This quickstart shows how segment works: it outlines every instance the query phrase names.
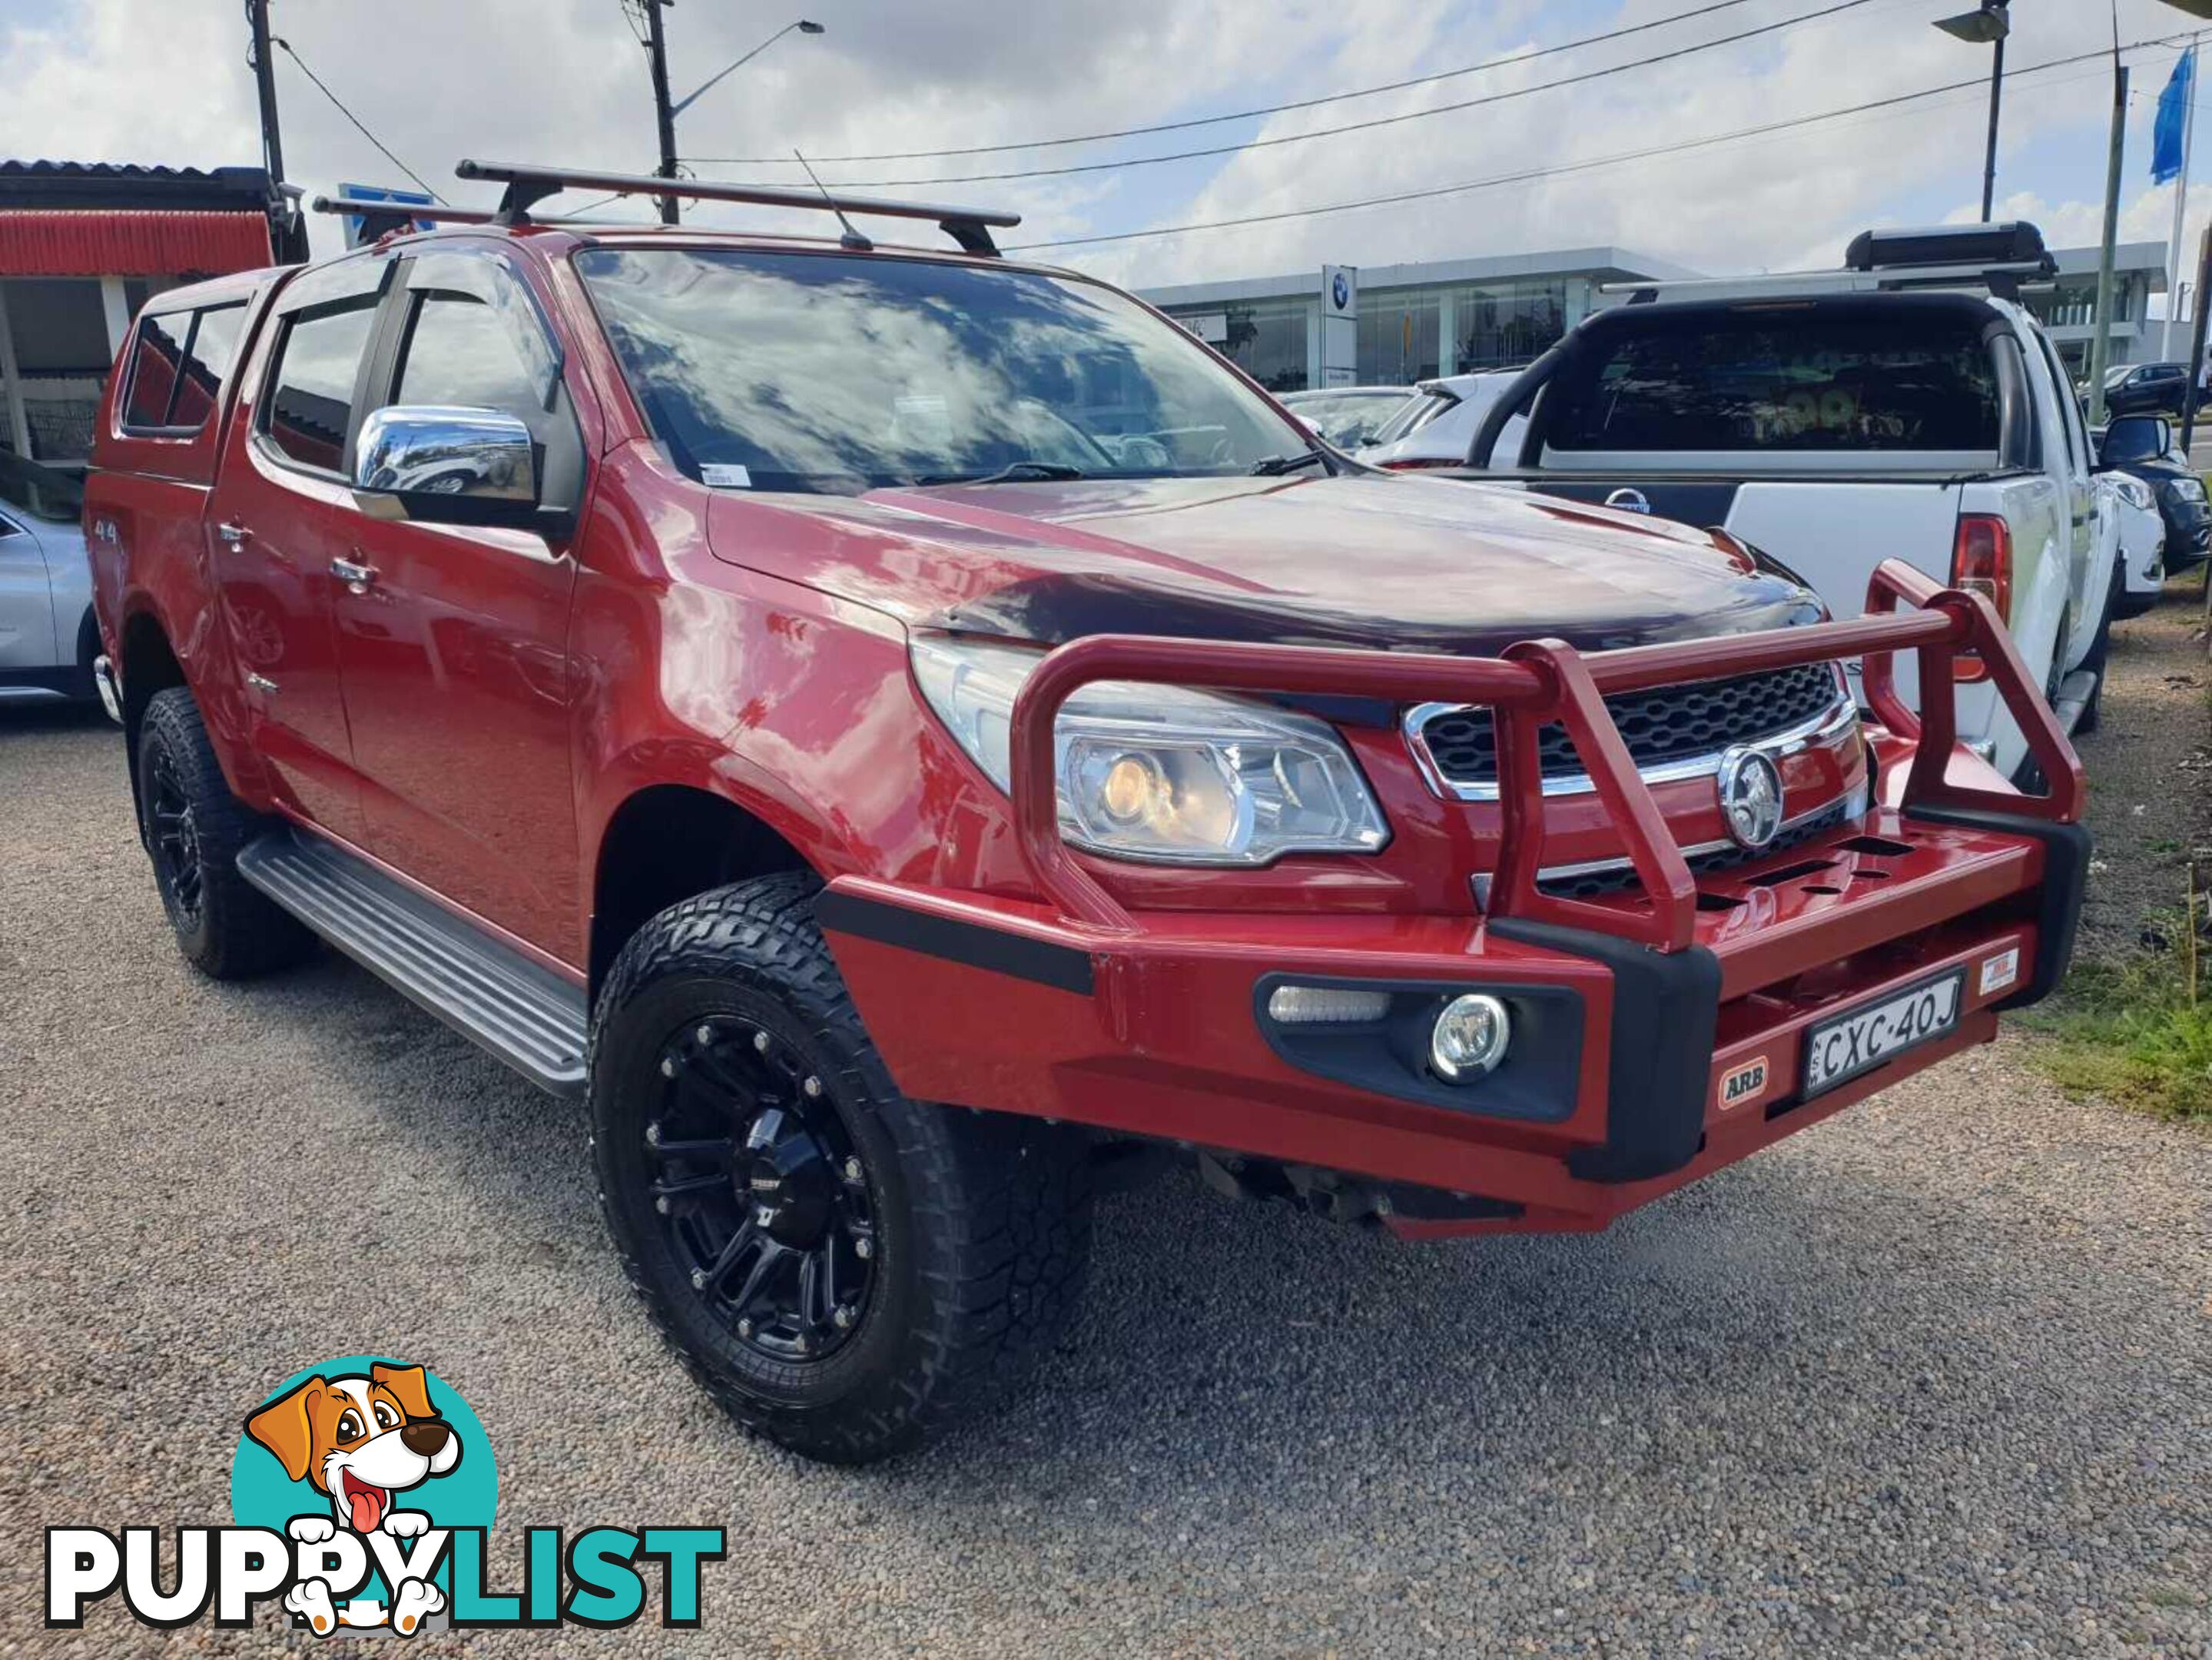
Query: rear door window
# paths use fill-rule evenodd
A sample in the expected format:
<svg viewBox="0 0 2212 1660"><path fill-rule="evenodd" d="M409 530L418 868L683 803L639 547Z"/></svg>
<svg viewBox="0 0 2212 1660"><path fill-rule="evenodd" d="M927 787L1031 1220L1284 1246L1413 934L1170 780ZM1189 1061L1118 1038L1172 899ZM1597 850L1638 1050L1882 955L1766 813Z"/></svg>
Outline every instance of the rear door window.
<svg viewBox="0 0 2212 1660"><path fill-rule="evenodd" d="M286 459L320 471L340 472L361 368L376 319L377 297L369 295L334 309L300 313L289 322L271 375L262 427L268 440Z"/></svg>
<svg viewBox="0 0 2212 1660"><path fill-rule="evenodd" d="M231 365L246 311L244 302L147 316L139 322L130 361L123 420L125 432L182 435L198 431L213 411Z"/></svg>
<svg viewBox="0 0 2212 1660"><path fill-rule="evenodd" d="M1654 319L1644 329L1615 328L1598 337L1608 344L1564 371L1546 410L1547 444L1561 451L1654 452L1778 451L1798 453L1867 451L1995 452L2001 442L1998 382L1981 321L1972 313L1897 310L1882 314L1824 315L1810 311L1717 310Z"/></svg>
<svg viewBox="0 0 2212 1660"><path fill-rule="evenodd" d="M124 418L126 430L159 430L167 425L167 410L178 383L179 372L193 318L190 312L142 318L137 331L129 371L129 385Z"/></svg>

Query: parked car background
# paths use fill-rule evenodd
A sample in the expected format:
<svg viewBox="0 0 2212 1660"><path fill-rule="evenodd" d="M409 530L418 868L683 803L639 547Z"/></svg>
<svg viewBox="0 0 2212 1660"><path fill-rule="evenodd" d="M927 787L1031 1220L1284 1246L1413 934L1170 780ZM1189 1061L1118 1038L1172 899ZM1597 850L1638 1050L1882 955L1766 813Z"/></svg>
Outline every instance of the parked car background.
<svg viewBox="0 0 2212 1660"><path fill-rule="evenodd" d="M2116 589L2109 614L2118 618L2139 615L2155 604L2165 578L2166 529L2153 489L2142 480L2120 471L2109 470L2098 475L2096 487L2110 497L2106 509L2117 524L2119 551Z"/></svg>
<svg viewBox="0 0 2212 1660"><path fill-rule="evenodd" d="M1396 471L1463 466L1470 443L1488 408L1518 376L1521 369L1514 368L1445 377L1419 382L1415 397L1358 453L1358 459ZM1504 453L1513 453L1525 421L1510 422Z"/></svg>
<svg viewBox="0 0 2212 1660"><path fill-rule="evenodd" d="M2182 411L2187 385L2187 365L2178 362L2156 362L2114 366L2106 372L2106 405L2110 415L2143 414L2171 414L2178 417Z"/></svg>
<svg viewBox="0 0 2212 1660"><path fill-rule="evenodd" d="M2148 488L2165 526L2165 562L2169 571L2185 570L2202 562L2212 546L2212 510L2203 479L2180 450L2172 425L2155 416L2119 417L2096 435L2100 458L2106 468L2136 477Z"/></svg>
<svg viewBox="0 0 2212 1660"><path fill-rule="evenodd" d="M1356 451L1375 441L1376 433L1418 394L1402 385L1321 389L1285 394L1279 400L1304 424L1340 450Z"/></svg>
<svg viewBox="0 0 2212 1660"><path fill-rule="evenodd" d="M76 479L0 452L0 702L93 696L92 665L99 652L85 541L78 523L82 504L82 485Z"/></svg>

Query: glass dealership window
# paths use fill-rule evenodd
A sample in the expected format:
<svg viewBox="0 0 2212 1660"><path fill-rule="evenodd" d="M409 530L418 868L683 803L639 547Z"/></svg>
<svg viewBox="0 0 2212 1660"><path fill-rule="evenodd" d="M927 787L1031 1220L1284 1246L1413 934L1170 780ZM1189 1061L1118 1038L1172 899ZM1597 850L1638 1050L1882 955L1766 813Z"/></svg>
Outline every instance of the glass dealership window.
<svg viewBox="0 0 2212 1660"><path fill-rule="evenodd" d="M1230 304L1218 309L1225 315L1226 336L1217 348L1268 391L1280 392L1308 389L1310 382L1309 331L1317 301L1304 298L1284 298Z"/></svg>
<svg viewBox="0 0 2212 1660"><path fill-rule="evenodd" d="M1357 380L1363 385L1410 385L1418 380L1435 377L1438 372L1438 295L1433 289L1363 290L1358 296Z"/></svg>
<svg viewBox="0 0 2212 1660"><path fill-rule="evenodd" d="M1528 362L1559 340L1565 331L1565 283L1563 280L1516 282L1462 285L1450 290L1453 342L1451 373L1468 373Z"/></svg>

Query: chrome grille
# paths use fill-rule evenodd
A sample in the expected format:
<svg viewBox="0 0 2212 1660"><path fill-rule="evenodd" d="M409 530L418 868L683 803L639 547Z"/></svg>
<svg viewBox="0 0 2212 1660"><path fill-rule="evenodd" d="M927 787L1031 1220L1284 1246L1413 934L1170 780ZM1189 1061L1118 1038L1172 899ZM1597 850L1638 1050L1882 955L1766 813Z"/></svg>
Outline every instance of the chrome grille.
<svg viewBox="0 0 2212 1660"><path fill-rule="evenodd" d="M1833 665L1821 662L1764 672L1616 695L1604 701L1639 771L1714 756L1733 745L1755 742L1810 723L1841 703L1846 695ZM1427 713L1414 730L1437 779L1455 791L1494 793L1498 781L1495 728L1487 708L1454 707ZM1585 770L1562 725L1550 722L1539 729L1540 768L1546 781L1578 778Z"/></svg>

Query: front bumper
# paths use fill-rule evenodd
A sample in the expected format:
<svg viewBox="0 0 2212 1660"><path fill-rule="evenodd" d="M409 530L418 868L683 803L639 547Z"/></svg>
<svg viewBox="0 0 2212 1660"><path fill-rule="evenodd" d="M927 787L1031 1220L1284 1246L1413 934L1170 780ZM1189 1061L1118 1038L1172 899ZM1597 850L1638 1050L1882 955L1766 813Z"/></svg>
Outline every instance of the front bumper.
<svg viewBox="0 0 2212 1660"><path fill-rule="evenodd" d="M2089 843L2075 819L2080 769L1986 605L1890 564L1860 622L1583 658L1553 646L1480 662L1101 639L1060 648L1039 668L1014 712L1016 819L1042 899L927 889L847 875L831 883L818 915L864 1020L901 1090L920 1099L1056 1118L1240 1157L1351 1175L1434 1201L1394 1207L1385 1219L1403 1233L1590 1228L1995 1033L1997 1012L2045 995L2069 958ZM1334 676L1372 696L1439 676L1496 711L1502 731L1557 718L1568 727L1626 841L1641 888L1598 901L1557 898L1540 885L1544 812L1524 739L1507 739L1503 844L1480 915L1121 910L1060 842L1053 814L1050 722L1060 700L1090 678L1183 678L1202 684L1309 690ZM1869 700L1891 730L1881 806L1786 852L1692 879L1605 714L1599 690L1691 678L1714 669L1866 651ZM2041 799L1994 788L1955 747L1948 700L1931 700L1923 730L1893 695L1887 654L1900 644L1920 649L1923 684L1948 684L1954 648L1979 649L2054 788ZM1808 1091L1805 1037L1822 1020L1955 970L1965 976L1954 1027L1833 1088ZM1466 1086L1436 1079L1402 1023L1473 989L1504 998L1519 1036L1499 1070ZM1365 1029L1283 1028L1267 1015L1267 990L1284 981L1388 991L1393 1018ZM1900 597L1923 608L1917 617L1881 615Z"/></svg>
<svg viewBox="0 0 2212 1660"><path fill-rule="evenodd" d="M2203 559L2212 546L2212 504L2202 500L2184 499L2170 486L2159 489L2159 501L2166 531L2165 564L2169 574L2184 570Z"/></svg>

